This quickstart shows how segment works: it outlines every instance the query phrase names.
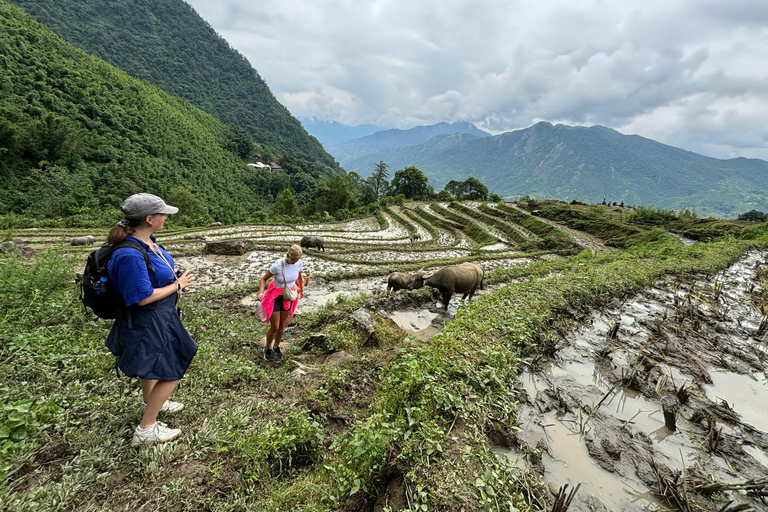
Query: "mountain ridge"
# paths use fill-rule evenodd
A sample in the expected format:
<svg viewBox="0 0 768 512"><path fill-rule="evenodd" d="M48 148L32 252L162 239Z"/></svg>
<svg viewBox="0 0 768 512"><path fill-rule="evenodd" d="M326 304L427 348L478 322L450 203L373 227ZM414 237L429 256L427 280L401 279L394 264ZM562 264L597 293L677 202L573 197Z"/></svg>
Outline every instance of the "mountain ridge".
<svg viewBox="0 0 768 512"><path fill-rule="evenodd" d="M362 155L383 149L402 148L419 144L439 135L446 135L458 133L466 133L478 136L490 136L487 132L480 130L470 123L461 121L452 123L443 122L432 125L419 126L409 129L391 129L379 131L373 134L328 147L328 151L337 159L343 168L347 162Z"/></svg>

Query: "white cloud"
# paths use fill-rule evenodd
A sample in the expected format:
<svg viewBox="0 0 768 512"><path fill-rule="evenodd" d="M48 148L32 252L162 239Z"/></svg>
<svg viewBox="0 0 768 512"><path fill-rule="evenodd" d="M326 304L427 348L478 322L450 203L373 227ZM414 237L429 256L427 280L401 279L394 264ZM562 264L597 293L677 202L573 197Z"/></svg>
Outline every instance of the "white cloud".
<svg viewBox="0 0 768 512"><path fill-rule="evenodd" d="M445 0L437 7L433 2L389 0L312 2L305 0L220 0L216 3L193 0L188 2L259 71L274 93L295 115L337 120L346 124L372 123L404 128L443 121L467 120L495 133L525 127L541 119L572 124L601 124L716 157L749 156L768 158L768 126L763 121L768 110L768 80L761 64L768 61L768 3L761 0L615 0L529 2L521 0Z"/></svg>

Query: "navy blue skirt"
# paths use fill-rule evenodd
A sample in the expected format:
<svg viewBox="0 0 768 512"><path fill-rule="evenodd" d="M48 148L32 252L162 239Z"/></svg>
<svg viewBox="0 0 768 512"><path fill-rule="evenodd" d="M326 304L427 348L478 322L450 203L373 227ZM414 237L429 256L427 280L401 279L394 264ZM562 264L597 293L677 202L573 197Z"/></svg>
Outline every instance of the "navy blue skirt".
<svg viewBox="0 0 768 512"><path fill-rule="evenodd" d="M125 318L116 320L105 343L110 350L118 359L118 367L127 377L137 377L146 380L174 381L182 378L197 351L197 346L182 324L176 309L176 293L154 303L143 306L130 308L132 328L128 328L128 323Z"/></svg>

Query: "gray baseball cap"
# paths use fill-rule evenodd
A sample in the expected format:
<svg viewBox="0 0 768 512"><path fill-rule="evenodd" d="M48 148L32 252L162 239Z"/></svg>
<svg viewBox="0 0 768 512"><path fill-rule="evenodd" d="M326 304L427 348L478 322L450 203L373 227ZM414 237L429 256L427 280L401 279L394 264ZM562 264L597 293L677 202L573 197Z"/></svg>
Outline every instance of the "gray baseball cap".
<svg viewBox="0 0 768 512"><path fill-rule="evenodd" d="M126 199L120 207L126 218L141 218L150 215L161 214L177 214L178 208L166 204L160 197L147 193L139 193L131 196Z"/></svg>

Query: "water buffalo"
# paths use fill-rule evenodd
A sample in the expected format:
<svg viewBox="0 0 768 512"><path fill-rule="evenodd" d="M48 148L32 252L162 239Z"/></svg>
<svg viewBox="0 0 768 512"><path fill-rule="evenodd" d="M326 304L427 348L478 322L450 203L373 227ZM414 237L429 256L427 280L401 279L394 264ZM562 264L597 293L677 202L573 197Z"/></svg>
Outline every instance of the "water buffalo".
<svg viewBox="0 0 768 512"><path fill-rule="evenodd" d="M95 239L93 236L82 236L80 237L76 237L71 239L68 243L69 246L94 245Z"/></svg>
<svg viewBox="0 0 768 512"><path fill-rule="evenodd" d="M479 265L472 263L463 263L458 265L451 265L443 268L431 274L426 275L421 272L417 273L410 285L408 285L408 289L412 290L421 288L425 285L438 289L442 296L442 301L446 310L451 298L454 293L464 293L462 299L469 297L470 301L477 288L483 289L484 270Z"/></svg>
<svg viewBox="0 0 768 512"><path fill-rule="evenodd" d="M299 245L303 248L316 248L325 252L324 247L324 240L321 236L307 235L302 238Z"/></svg>
<svg viewBox="0 0 768 512"><path fill-rule="evenodd" d="M410 273L400 272L394 272L389 275L388 279L387 290L392 290L394 293L402 289L407 289L408 285L413 281L413 277Z"/></svg>
<svg viewBox="0 0 768 512"><path fill-rule="evenodd" d="M421 236L419 232L412 234L410 238L410 242L412 243L417 240L421 240Z"/></svg>

